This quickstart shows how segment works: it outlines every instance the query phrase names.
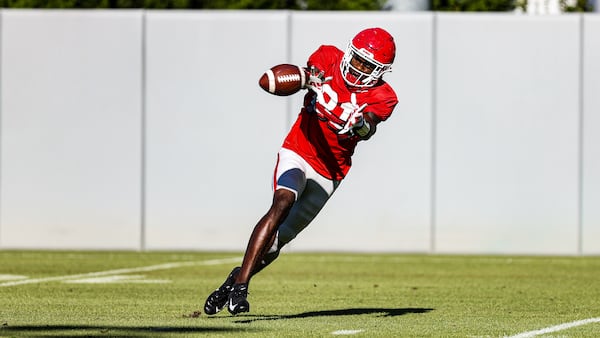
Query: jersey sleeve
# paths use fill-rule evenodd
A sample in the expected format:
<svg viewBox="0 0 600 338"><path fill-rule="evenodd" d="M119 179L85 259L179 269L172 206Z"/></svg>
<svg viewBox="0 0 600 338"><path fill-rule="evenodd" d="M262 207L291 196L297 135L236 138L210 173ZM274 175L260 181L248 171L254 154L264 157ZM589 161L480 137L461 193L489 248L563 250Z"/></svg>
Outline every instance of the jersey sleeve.
<svg viewBox="0 0 600 338"><path fill-rule="evenodd" d="M377 116L381 121L387 120L391 115L394 109L398 102L397 96L393 89L386 83L371 91L373 94L371 98L372 102L365 110L366 112L370 112Z"/></svg>
<svg viewBox="0 0 600 338"><path fill-rule="evenodd" d="M328 73L334 68L343 52L336 47L329 45L321 45L309 58L307 62L307 67L313 66Z"/></svg>

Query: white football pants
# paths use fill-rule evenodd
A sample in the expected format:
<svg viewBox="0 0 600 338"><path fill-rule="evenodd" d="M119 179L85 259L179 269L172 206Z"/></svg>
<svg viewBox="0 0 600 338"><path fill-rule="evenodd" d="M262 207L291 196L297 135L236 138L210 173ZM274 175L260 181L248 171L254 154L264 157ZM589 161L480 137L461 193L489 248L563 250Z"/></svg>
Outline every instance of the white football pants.
<svg viewBox="0 0 600 338"><path fill-rule="evenodd" d="M339 185L340 181L335 181L327 179L316 172L304 159L294 152L287 149L283 148L279 151L277 163L274 174L273 186L273 190L282 189L286 189L294 192L296 196L296 200L290 212L283 223L278 227L277 237L273 246L269 252L277 252L286 244L296 237L316 216Z"/></svg>

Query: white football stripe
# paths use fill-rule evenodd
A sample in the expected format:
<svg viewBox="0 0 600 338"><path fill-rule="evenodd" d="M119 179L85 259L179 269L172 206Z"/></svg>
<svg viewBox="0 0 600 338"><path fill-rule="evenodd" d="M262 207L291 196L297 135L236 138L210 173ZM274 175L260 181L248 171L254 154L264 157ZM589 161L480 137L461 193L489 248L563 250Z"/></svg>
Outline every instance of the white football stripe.
<svg viewBox="0 0 600 338"><path fill-rule="evenodd" d="M278 81L279 83L292 82L300 81L300 75L298 74L284 74L286 75L282 75L278 76Z"/></svg>
<svg viewBox="0 0 600 338"><path fill-rule="evenodd" d="M268 78L269 86L269 91L270 93L274 93L275 91L275 79L273 71L270 69L266 71L266 73Z"/></svg>
<svg viewBox="0 0 600 338"><path fill-rule="evenodd" d="M29 284L33 284L58 281L62 281L74 279L103 276L125 274L129 273L153 271L171 269L183 267L209 265L215 265L239 262L241 261L241 257L235 257L231 258L209 260L203 261L179 262L167 263L143 267L118 269L72 275L51 277L32 279L26 279L0 283L0 287L5 287Z"/></svg>

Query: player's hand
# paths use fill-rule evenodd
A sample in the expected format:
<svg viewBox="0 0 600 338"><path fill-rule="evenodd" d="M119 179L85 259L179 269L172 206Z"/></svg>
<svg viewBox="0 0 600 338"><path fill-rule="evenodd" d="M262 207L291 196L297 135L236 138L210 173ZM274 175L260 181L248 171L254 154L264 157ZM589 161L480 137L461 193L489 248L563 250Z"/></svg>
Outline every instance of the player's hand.
<svg viewBox="0 0 600 338"><path fill-rule="evenodd" d="M356 95L352 93L351 98L351 102L346 102L341 105L345 112L349 112L348 117L344 126L338 133L340 135L346 134L348 133L353 134L355 130L358 130L365 126L365 121L363 111L367 105L366 103L360 106L359 107L356 101Z"/></svg>
<svg viewBox="0 0 600 338"><path fill-rule="evenodd" d="M362 111L366 106L368 104L364 104L350 115L344 127L337 133L341 135L351 132L352 134L355 130L360 129L364 126L365 120Z"/></svg>
<svg viewBox="0 0 600 338"><path fill-rule="evenodd" d="M307 76L307 80L305 86L305 87L317 93L322 91L322 85L330 81L331 81L332 77L325 77L325 73L314 66L310 66L309 68L304 68Z"/></svg>

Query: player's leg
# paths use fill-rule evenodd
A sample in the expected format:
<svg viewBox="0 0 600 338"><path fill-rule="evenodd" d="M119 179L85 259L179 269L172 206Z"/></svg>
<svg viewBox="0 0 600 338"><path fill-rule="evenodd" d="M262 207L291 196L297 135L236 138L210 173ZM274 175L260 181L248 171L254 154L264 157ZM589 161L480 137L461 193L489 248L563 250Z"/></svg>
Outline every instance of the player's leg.
<svg viewBox="0 0 600 338"><path fill-rule="evenodd" d="M257 224L250 239L242 267L238 270L234 269L224 284L212 294L217 293L221 290L225 293L229 290L228 309L233 314L249 311L249 305L247 301L248 284L252 276L260 271L271 263L277 258L282 247L290 241L312 221L337 187L339 182L328 180L316 173L300 156L286 149L282 149L279 154L277 166L275 172L273 204L267 213ZM222 303L220 309L226 304ZM205 309L205 313L211 314Z"/></svg>
<svg viewBox="0 0 600 338"><path fill-rule="evenodd" d="M246 282L240 282L241 271L231 290L228 301L228 309L230 313L235 314L249 311L249 303L247 299L248 291L248 283L250 278L270 264L278 257L281 249L301 232L314 218L326 203L330 195L314 181L308 179L305 191L293 205L282 223L277 227L276 231L265 236L265 245L253 251L251 247L253 243L251 239L242 267L247 263L246 258L249 254L253 255L262 249L261 254L256 255L252 263L252 270Z"/></svg>
<svg viewBox="0 0 600 338"><path fill-rule="evenodd" d="M277 189L273 195L273 202L269 210L259 221L252 232L243 260L242 266L233 269L223 284L210 295L206 300L204 309L206 314L212 315L218 312L229 302L229 311L234 314L249 311L249 305L245 298L247 294L247 287L251 276L261 270L262 257L268 252L276 237L277 227L287 215L295 200L295 194L289 190L283 189Z"/></svg>
<svg viewBox="0 0 600 338"><path fill-rule="evenodd" d="M265 264L264 256L274 259L273 255L268 254L276 240L278 227L286 218L296 200L297 196L301 195L306 183L306 176L304 172L305 162L295 153L282 149L278 155L278 159L274 174L273 188L274 192L271 206L267 213L257 223L251 235L244 257L240 272L235 279L235 283L232 287L228 301L228 311L233 314L249 311L249 304L247 300L248 284L252 276L262 270L271 260Z"/></svg>
<svg viewBox="0 0 600 338"><path fill-rule="evenodd" d="M292 153L292 157L304 164L299 165L303 170L290 169L284 172L280 175L277 181L281 190L289 190L297 193L297 199L293 204L290 211L277 228L270 238L267 245L262 246L262 252L258 257L247 281L255 274L262 270L276 259L279 255L281 249L301 232L316 216L324 206L339 184L339 182L329 180L319 175L311 168L298 156ZM230 295L230 298L234 297L245 306L249 306L246 299L248 282L235 281L241 285L240 295L235 295L235 288ZM293 182L304 182L301 187ZM282 187L283 183L287 186ZM304 175L297 175L300 173ZM295 189L288 188L295 187Z"/></svg>
<svg viewBox="0 0 600 338"><path fill-rule="evenodd" d="M255 257L249 277L243 282L236 281L231 290L228 301L228 309L230 313L235 314L249 311L249 303L247 300L249 279L274 261L279 255L281 249L301 232L316 216L325 204L335 189L336 185L331 181L322 185L316 180L308 179L304 191L293 205L282 223L276 228L278 230L264 238L270 238L263 243L269 243L261 247L262 253ZM252 239L246 255L251 251ZM246 264L246 258L243 263Z"/></svg>
<svg viewBox="0 0 600 338"><path fill-rule="evenodd" d="M288 216L278 228L277 239L277 251L281 250L282 247L291 241L302 231L306 228L323 208L335 190L338 185L331 181L322 182L312 179L308 179L305 190L293 207Z"/></svg>
<svg viewBox="0 0 600 338"><path fill-rule="evenodd" d="M277 162L274 170L273 189L273 198L271 206L267 213L262 217L256 225L251 235L243 261L241 270L236 279L236 283L248 283L251 277L260 270L259 266L262 259L268 252L272 246L277 236L277 230L280 224L284 221L297 198L302 195L306 185L306 176L307 164L302 158L293 152L286 149L281 149L278 154Z"/></svg>
<svg viewBox="0 0 600 338"><path fill-rule="evenodd" d="M278 154L277 162L274 173L273 187L274 191L272 204L269 210L259 221L256 225L250 238L242 266L233 269L223 284L212 293L206 300L204 310L209 315L215 314L227 305L228 299L234 284L239 279L236 283L244 284L240 292L243 296L250 278L265 267L262 257L268 256L269 249L273 246L277 236L276 231L277 227L283 220L297 196L304 188L306 178L304 172L298 168L297 155L290 156L284 152L284 154ZM236 307L236 311L248 310L248 306ZM247 302L241 297L237 297L238 301Z"/></svg>
<svg viewBox="0 0 600 338"><path fill-rule="evenodd" d="M231 314L236 314L249 311L249 304L247 300L248 288L248 284L252 275L256 273L264 255L272 243L278 226L287 215L295 200L295 196L290 190L280 189L274 192L273 204L267 213L260 220L255 227L250 238L244 257L241 269L239 273L228 297L228 309Z"/></svg>
<svg viewBox="0 0 600 338"><path fill-rule="evenodd" d="M241 269L236 279L236 283L248 283L255 270L264 255L272 245L279 225L285 219L293 205L295 200L295 196L291 191L284 189L279 189L274 192L273 203L267 213L259 220L252 233L247 247Z"/></svg>
<svg viewBox="0 0 600 338"><path fill-rule="evenodd" d="M234 314L249 311L249 305L246 300L248 283L252 275L261 270L262 257L267 253L275 240L277 227L287 215L295 199L295 194L289 190L283 189L277 189L273 195L273 202L269 210L259 221L252 232L243 260L242 266L233 269L224 283L207 298L204 309L206 314L212 315L217 313L229 302L229 311Z"/></svg>

